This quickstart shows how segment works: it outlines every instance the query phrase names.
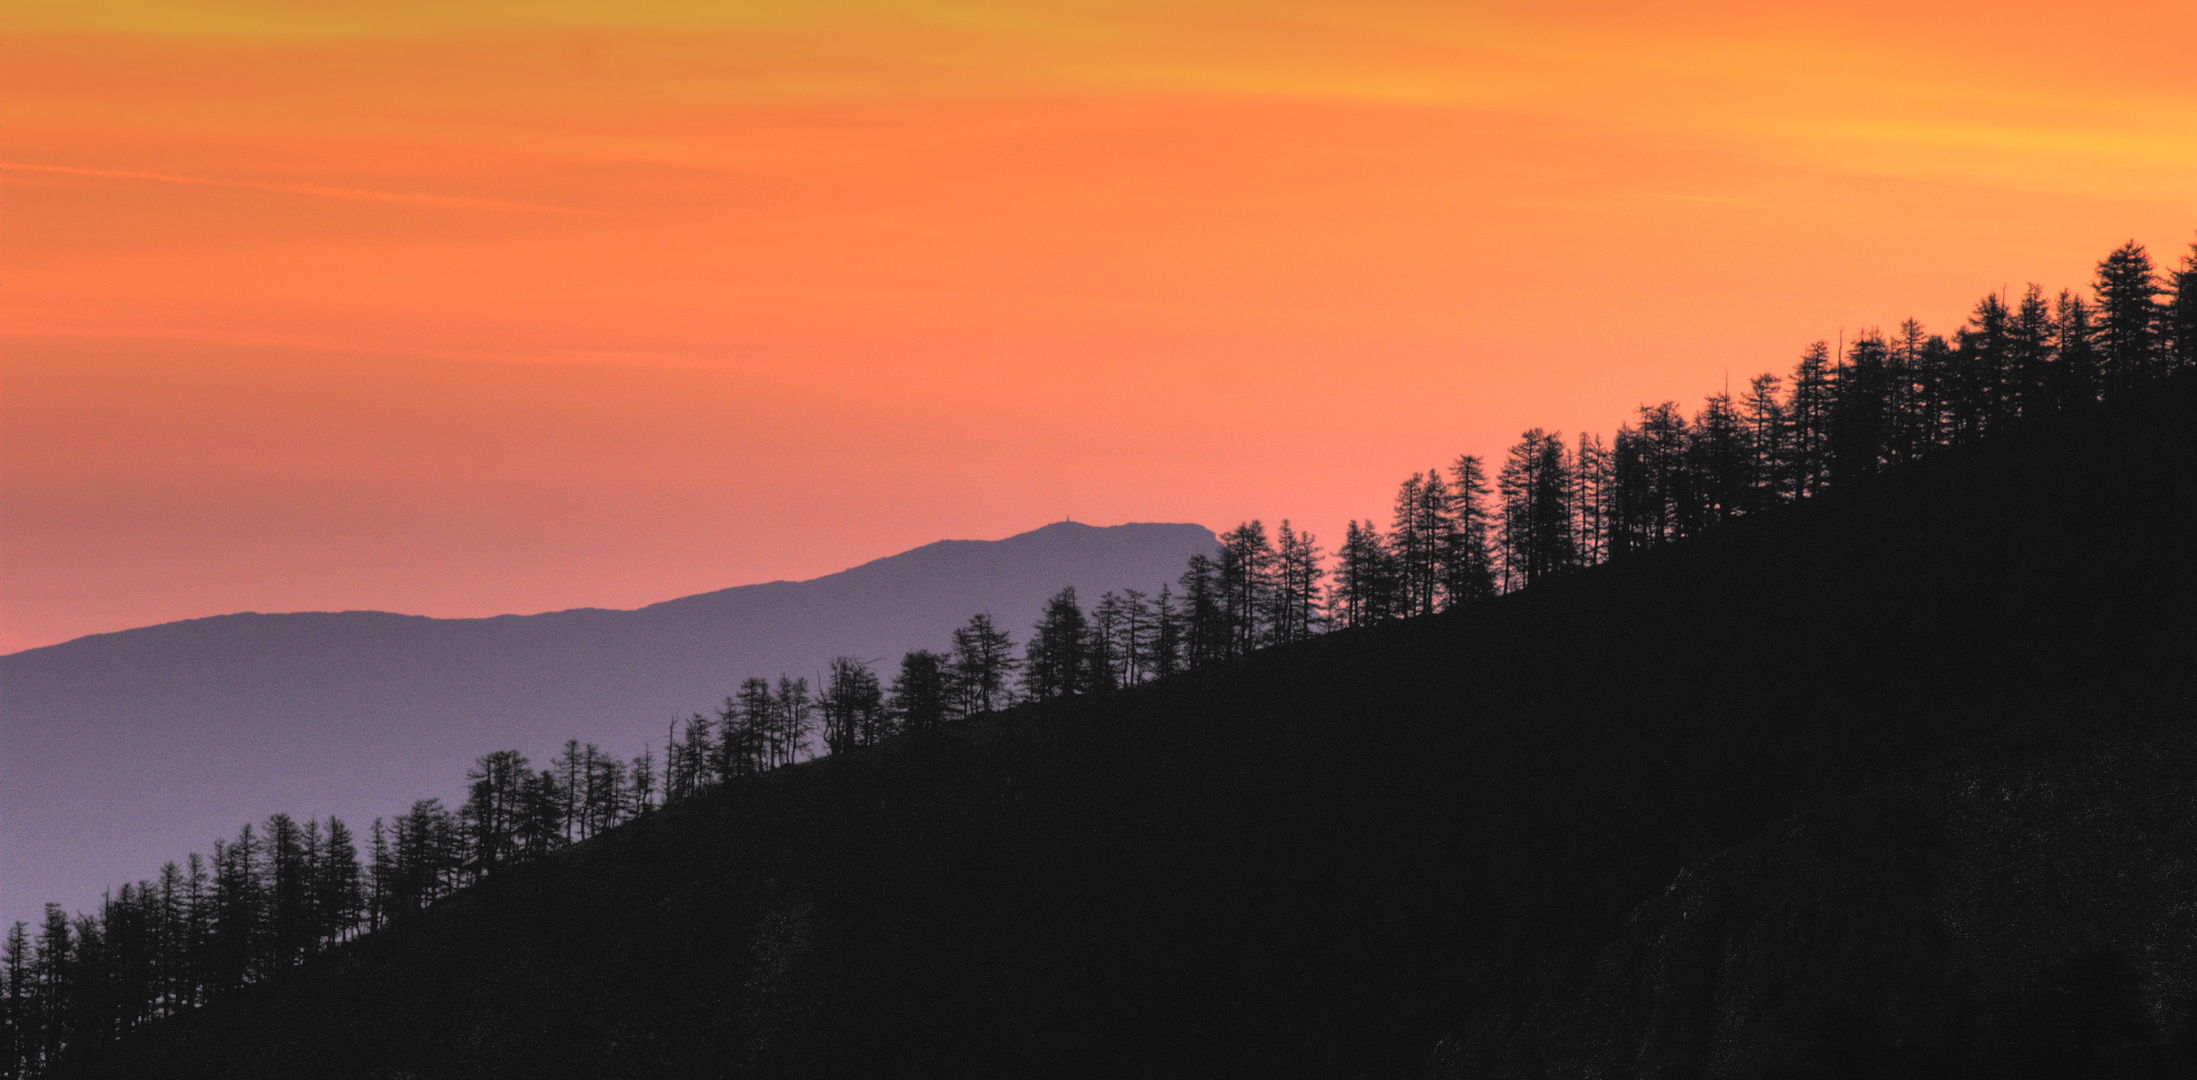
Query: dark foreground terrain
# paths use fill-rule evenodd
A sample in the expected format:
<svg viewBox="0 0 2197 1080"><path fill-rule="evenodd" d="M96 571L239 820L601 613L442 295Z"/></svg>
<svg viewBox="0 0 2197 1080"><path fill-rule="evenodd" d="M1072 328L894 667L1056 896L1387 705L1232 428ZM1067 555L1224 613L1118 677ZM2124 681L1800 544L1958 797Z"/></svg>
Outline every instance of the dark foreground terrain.
<svg viewBox="0 0 2197 1080"><path fill-rule="evenodd" d="M2197 748L2191 733L2197 604L2190 508L2197 495L2197 404L2186 381L2171 393L1804 504L1468 611L1317 639L1164 685L985 718L942 735L783 770L652 816L460 894L419 917L193 1015L155 1025L81 1074L216 1077L901 1076L2186 1076L2197 992Z"/></svg>

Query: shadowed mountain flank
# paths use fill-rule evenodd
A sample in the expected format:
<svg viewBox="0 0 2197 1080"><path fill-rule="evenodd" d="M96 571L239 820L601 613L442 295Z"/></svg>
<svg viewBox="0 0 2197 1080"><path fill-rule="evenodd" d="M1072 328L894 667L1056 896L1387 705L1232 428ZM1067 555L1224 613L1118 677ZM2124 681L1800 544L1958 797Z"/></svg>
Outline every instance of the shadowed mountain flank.
<svg viewBox="0 0 2197 1080"><path fill-rule="evenodd" d="M1992 755L1777 823L1753 840L1690 865L1662 895L1639 907L1600 952L1544 969L1444 1048L1456 1076L1635 1076L2186 1077L2197 1063L2197 810L2197 734L2185 715L2157 717L2139 732L2079 740L2012 756Z"/></svg>
<svg viewBox="0 0 2197 1080"><path fill-rule="evenodd" d="M457 797L465 765L482 752L516 746L545 761L551 748L572 736L630 755L651 739L660 750L668 720L721 702L745 675L814 675L833 654L894 660L908 648L944 648L953 627L987 609L1019 637L1055 590L1153 589L1178 575L1190 554L1213 549L1213 533L1188 523L1093 526L1063 522L999 541L941 541L818 579L743 586L627 610L588 609L480 619L441 619L372 612L225 615L89 637L0 658L0 814L8 839L0 853L0 888L8 919L31 918L40 899L88 908L103 888L139 876L281 806L303 815L338 814L358 828L423 796Z"/></svg>

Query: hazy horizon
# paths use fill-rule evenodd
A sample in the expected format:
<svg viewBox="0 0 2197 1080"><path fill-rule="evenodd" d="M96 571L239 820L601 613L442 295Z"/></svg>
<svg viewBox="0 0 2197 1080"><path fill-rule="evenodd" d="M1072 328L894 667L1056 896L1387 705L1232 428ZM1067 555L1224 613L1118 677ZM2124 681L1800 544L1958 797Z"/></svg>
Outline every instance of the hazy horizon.
<svg viewBox="0 0 2197 1080"><path fill-rule="evenodd" d="M275 611L229 610L90 631L60 640L35 644L0 652L1 657L69 643L85 638L238 615L314 614L389 614L445 621L476 621L506 618L523 618L581 611L634 612L662 604L729 590L761 585L806 583L854 570L934 545L959 542L995 542L1033 533L1058 524L1076 524L1101 529L1134 525L1191 525L1213 531L1211 527L1194 522L1128 521L1104 525L1066 519L1016 531L1002 537L947 537L870 558L857 563L807 577L781 577L735 582L695 592L643 601L625 607L606 604L585 604L518 611L498 611L482 614L451 614L423 611L402 611L370 607Z"/></svg>

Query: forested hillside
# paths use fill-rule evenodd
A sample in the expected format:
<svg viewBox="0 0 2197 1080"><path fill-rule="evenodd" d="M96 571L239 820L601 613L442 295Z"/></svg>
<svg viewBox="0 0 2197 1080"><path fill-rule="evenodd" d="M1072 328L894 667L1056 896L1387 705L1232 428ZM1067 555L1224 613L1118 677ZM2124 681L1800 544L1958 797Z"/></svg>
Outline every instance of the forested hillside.
<svg viewBox="0 0 2197 1080"><path fill-rule="evenodd" d="M64 1020L136 1026L77 1031L75 1049L47 1055L54 1075L1421 1075L1641 1074L2003 1075L2007 1032L2033 1032L2069 1067L2139 1076L2189 1061L2179 960L2126 955L2144 936L1979 934L1964 959L1914 976L1982 979L1935 1028L1886 1022L1866 973L1778 1005L1788 974L1702 985L1658 977L1663 962L1716 971L1715 945L1670 946L1671 893L1720 897L1749 882L1792 907L1848 905L1853 894L1810 884L1895 850L1921 862L1883 880L1995 884L1964 862L2025 843L2074 846L2052 813L1978 803L1965 776L2067 776L2068 761L2174 755L2196 685L2197 578L2188 537L2197 485L2197 374L2156 317L2136 350L2091 369L2072 399L2008 389L2053 385L2104 336L2084 330L2025 382L1970 335L1927 365L1802 362L1829 386L1821 447L1807 451L1666 406L1619 435L1608 459L1531 432L1501 471L1499 503L1477 504L1477 460L1405 482L1392 530L1352 529L1321 605L1310 538L1246 523L1147 612L1148 640L1056 596L1014 667L972 622L947 654L909 653L888 701L876 677L839 665L819 692L823 757L772 747L797 688L774 686L692 726L662 794L590 824L570 782L485 757L430 896L268 960L268 936L210 1004L178 1010L158 995ZM2064 784L2068 806L2124 805L2135 824L2100 817L2098 874L2117 874L2180 828L2140 767ZM1890 844L1869 810L1903 801L1985 823L1944 843ZM1789 851L1792 821L1834 823L1818 877L1730 871L1754 850ZM112 925L92 918L29 969L40 979L114 970L65 960ZM1841 922L1853 955L1906 955L1898 918ZM2004 889L1977 926L2018 927L2069 909ZM2173 909L2189 877L2164 873L2099 894ZM2060 1009L2037 987L2110 987L2141 1008ZM1772 384L1763 410L1778 441L1808 430ZM1715 1019L1763 1015L1740 1054ZM1989 371L1993 377L1934 404L1917 394ZM972 698L986 669L1000 696Z"/></svg>

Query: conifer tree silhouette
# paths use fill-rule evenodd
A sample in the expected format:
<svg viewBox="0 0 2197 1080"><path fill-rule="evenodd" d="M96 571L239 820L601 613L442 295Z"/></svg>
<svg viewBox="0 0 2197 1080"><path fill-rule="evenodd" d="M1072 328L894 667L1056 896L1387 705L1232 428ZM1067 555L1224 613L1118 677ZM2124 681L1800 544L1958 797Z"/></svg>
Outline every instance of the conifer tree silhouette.
<svg viewBox="0 0 2197 1080"><path fill-rule="evenodd" d="M2154 267L2143 246L2130 241L2107 255L2097 267L2094 289L2097 300L2097 340L2106 392L2121 395L2141 387L2161 373L2158 325L2162 313L2157 302L2162 291L2154 273Z"/></svg>
<svg viewBox="0 0 2197 1080"><path fill-rule="evenodd" d="M885 710L879 680L864 662L855 657L834 656L829 663L826 680L818 700L827 752L834 755L846 753L858 747L876 744L885 736L884 723Z"/></svg>
<svg viewBox="0 0 2197 1080"><path fill-rule="evenodd" d="M1425 615L1439 609L1442 584L1445 578L1443 559L1454 544L1452 535L1457 529L1449 486L1437 468L1413 474L1400 484L1392 509L1392 525L1386 544L1394 558L1401 591L1401 614Z"/></svg>
<svg viewBox="0 0 2197 1080"><path fill-rule="evenodd" d="M1570 505L1567 511L1571 532L1570 544L1575 562L1580 565L1593 565L1607 558L1608 509L1612 476L1611 452L1598 433L1580 432L1568 457ZM1458 602L1484 594L1470 593L1452 600Z"/></svg>
<svg viewBox="0 0 2197 1080"><path fill-rule="evenodd" d="M1266 618L1272 643L1283 643L1310 638L1321 627L1321 582L1326 576L1320 547L1310 532L1297 532L1285 518L1279 525L1269 612Z"/></svg>
<svg viewBox="0 0 2197 1080"><path fill-rule="evenodd" d="M1154 676L1153 657L1154 636L1157 628L1151 597L1145 592L1132 588L1123 590L1120 654L1124 672L1124 683L1132 686Z"/></svg>
<svg viewBox="0 0 2197 1080"><path fill-rule="evenodd" d="M1572 564L1574 535L1571 511L1571 477L1561 437L1536 428L1526 431L1509 452L1496 483L1502 499L1502 543L1504 576L1512 588L1524 588Z"/></svg>
<svg viewBox="0 0 2197 1080"><path fill-rule="evenodd" d="M1153 602L1150 671L1154 678L1165 679L1181 673L1186 667L1185 625L1170 584L1163 582Z"/></svg>
<svg viewBox="0 0 2197 1080"><path fill-rule="evenodd" d="M2010 320L1999 411L2002 424L2011 424L2026 416L2035 416L2047 410L2043 390L2052 347L2052 320L2050 307L2038 285L2031 283L2026 286Z"/></svg>
<svg viewBox="0 0 2197 1080"><path fill-rule="evenodd" d="M1846 362L1835 386L1832 457L1834 479L1845 484L1876 474L1885 462L1892 426L1893 381L1887 345L1875 327L1860 331L1848 346ZM1987 424L1999 422L1993 418L1999 380L1995 374L1982 385L1975 400ZM2002 358L2006 352L2002 342L1996 349Z"/></svg>
<svg viewBox="0 0 2197 1080"><path fill-rule="evenodd" d="M741 682L735 701L726 709L727 717L719 727L717 780L721 782L737 777L755 774L769 767L772 761L771 748L778 709L777 700L767 679L759 677L748 677Z"/></svg>
<svg viewBox="0 0 2197 1080"><path fill-rule="evenodd" d="M959 714L968 715L992 712L1009 704L1011 679L1020 664L1011 652L1013 642L1007 632L997 627L989 612L979 612L953 634L951 677Z"/></svg>
<svg viewBox="0 0 2197 1080"><path fill-rule="evenodd" d="M1236 529L1222 535L1216 571L1216 584L1222 627L1221 655L1230 657L1244 655L1257 647L1263 640L1274 584L1276 554L1261 522L1255 520L1241 523Z"/></svg>
<svg viewBox="0 0 2197 1080"><path fill-rule="evenodd" d="M1023 670L1025 690L1030 699L1041 702L1085 691L1089 642L1089 623L1078 604L1074 588L1068 586L1049 599L1028 643Z"/></svg>
<svg viewBox="0 0 2197 1080"><path fill-rule="evenodd" d="M1690 429L1687 466L1694 479L1696 498L1694 531L1720 523L1744 511L1750 487L1750 460L1746 426L1727 393L1720 392L1707 396Z"/></svg>
<svg viewBox="0 0 2197 1080"><path fill-rule="evenodd" d="M636 817L653 811L656 788L656 774L653 752L645 746L641 753L632 759L629 775L630 788L628 797L627 814Z"/></svg>
<svg viewBox="0 0 2197 1080"><path fill-rule="evenodd" d="M1492 538L1497 516L1487 501L1493 492L1480 457L1461 454L1450 468L1448 523L1442 560L1444 603L1453 606L1495 595L1496 578ZM1606 455L1596 440L1593 451L1598 468L1606 468Z"/></svg>
<svg viewBox="0 0 2197 1080"><path fill-rule="evenodd" d="M0 1007L4 1007L4 1033L0 1033L0 1063L4 1063L11 1077L29 1076L36 1070L39 1060L36 1052L40 1030L35 1011L35 971L27 924L19 920L11 924L6 934L4 947L0 947Z"/></svg>
<svg viewBox="0 0 2197 1080"><path fill-rule="evenodd" d="M2050 395L2059 409L2072 411L2088 407L2096 402L2101 389L2093 312L2088 300L2068 290L2061 290L2054 305L2054 354L2048 382L2052 387Z"/></svg>
<svg viewBox="0 0 2197 1080"><path fill-rule="evenodd" d="M1799 497L1809 497L1823 490L1829 482L1831 458L1831 429L1834 391L1828 343L1819 340L1809 345L1795 367L1786 409L1790 425L1791 481L1793 493Z"/></svg>
<svg viewBox="0 0 2197 1080"><path fill-rule="evenodd" d="M2168 275L2167 296L2161 324L2171 369L2176 371L2197 367L2197 243L2192 243L2190 252L2184 255L2181 264Z"/></svg>
<svg viewBox="0 0 2197 1080"><path fill-rule="evenodd" d="M330 817L327 821L322 857L316 871L315 894L319 924L316 937L324 944L342 941L356 931L363 917L364 899L359 854L349 827L340 818Z"/></svg>
<svg viewBox="0 0 2197 1080"><path fill-rule="evenodd" d="M812 703L807 678L780 675L773 700L767 765L774 768L800 760L812 729Z"/></svg>
<svg viewBox="0 0 2197 1080"><path fill-rule="evenodd" d="M1183 575L1178 580L1184 668L1194 670L1219 661L1227 655L1230 629L1222 607L1218 564L1202 552L1191 555Z"/></svg>
<svg viewBox="0 0 2197 1080"><path fill-rule="evenodd" d="M1126 661L1124 655L1125 626L1127 615L1122 596L1110 590L1102 594L1090 613L1090 637L1086 657L1086 671L1084 683L1090 693L1104 693L1120 687L1126 680Z"/></svg>
<svg viewBox="0 0 2197 1080"><path fill-rule="evenodd" d="M1774 374L1766 373L1754 377L1740 404L1741 417L1745 426L1749 458L1747 510L1758 512L1783 500L1788 492L1788 450L1789 422L1779 392L1784 379Z"/></svg>
<svg viewBox="0 0 2197 1080"><path fill-rule="evenodd" d="M904 730L919 733L933 732L943 726L949 715L949 657L936 652L918 649L905 653L891 689L891 707Z"/></svg>

